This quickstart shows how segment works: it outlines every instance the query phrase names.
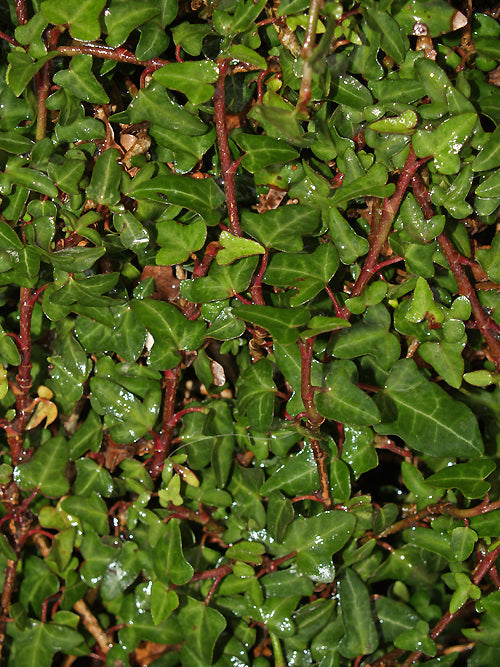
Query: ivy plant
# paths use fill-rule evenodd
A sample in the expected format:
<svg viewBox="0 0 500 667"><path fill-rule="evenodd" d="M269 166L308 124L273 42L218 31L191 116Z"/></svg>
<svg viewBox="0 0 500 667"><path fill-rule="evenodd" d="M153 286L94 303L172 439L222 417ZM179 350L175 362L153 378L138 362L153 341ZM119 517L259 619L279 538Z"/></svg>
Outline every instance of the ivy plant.
<svg viewBox="0 0 500 667"><path fill-rule="evenodd" d="M3 0L0 4L0 427L0 662L10 667L65 665L368 667L403 665L494 667L500 650L500 482L500 234L496 220L500 201L500 27L490 3L450 4L444 0L192 0Z"/></svg>

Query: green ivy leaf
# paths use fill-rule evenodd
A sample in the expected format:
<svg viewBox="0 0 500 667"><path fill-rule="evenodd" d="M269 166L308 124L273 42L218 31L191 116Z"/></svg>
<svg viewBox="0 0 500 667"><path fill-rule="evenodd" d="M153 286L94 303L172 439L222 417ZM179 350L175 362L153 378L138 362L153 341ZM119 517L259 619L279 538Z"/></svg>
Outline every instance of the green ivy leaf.
<svg viewBox="0 0 500 667"><path fill-rule="evenodd" d="M95 164L93 169L91 181L87 189L87 196L98 204L112 205L117 204L120 200L120 182L122 173L122 169L118 161L121 156L117 149L112 148L104 151Z"/></svg>
<svg viewBox="0 0 500 667"><path fill-rule="evenodd" d="M333 565L331 561L332 555L342 548L353 532L356 520L353 514L336 510L331 510L311 518L297 517L286 530L285 537L281 545L272 545L272 551L278 555L284 555L293 551L297 551L296 564L299 571L314 581L320 583L327 583L332 581L335 575Z"/></svg>
<svg viewBox="0 0 500 667"><path fill-rule="evenodd" d="M339 596L342 613L342 620L345 630L345 636L338 647L343 657L352 658L360 655L373 653L378 645L378 636L372 616L369 594L367 586L354 570L347 568L339 584Z"/></svg>
<svg viewBox="0 0 500 667"><path fill-rule="evenodd" d="M160 13L160 8L157 3L150 1L135 2L131 3L127 0L115 0L105 13L104 18L104 23L108 33L106 41L109 46L116 47L124 43L131 31Z"/></svg>
<svg viewBox="0 0 500 667"><path fill-rule="evenodd" d="M319 225L319 211L312 208L297 204L297 205L281 207L277 209L258 214L251 213L247 210L243 211L241 222L242 228L251 236L255 238L267 248L273 248L287 252L299 252L303 249L302 235L314 233Z"/></svg>
<svg viewBox="0 0 500 667"><path fill-rule="evenodd" d="M218 79L218 68L215 62L209 61L191 61L193 62L171 63L158 70L154 73L153 78L166 88L170 90L177 90L185 94L193 104L199 104L208 100L213 96L214 88L213 83Z"/></svg>
<svg viewBox="0 0 500 667"><path fill-rule="evenodd" d="M450 117L433 130L417 130L412 137L412 143L417 157L433 156L436 170L443 174L456 174L460 168L460 160L459 153L465 142L472 132L477 121L477 115L473 113L466 113Z"/></svg>
<svg viewBox="0 0 500 667"><path fill-rule="evenodd" d="M268 495L279 490L291 496L312 493L319 488L319 482L317 466L312 450L311 446L308 442L298 454L293 454L285 459L283 461L276 471L272 473L260 489L261 495Z"/></svg>
<svg viewBox="0 0 500 667"><path fill-rule="evenodd" d="M495 464L492 460L486 459L482 459L453 465L435 473L426 479L426 482L438 488L457 488L468 498L481 498L490 490L490 483L483 480L495 470Z"/></svg>
<svg viewBox="0 0 500 667"><path fill-rule="evenodd" d="M181 652L182 664L188 667L198 667L201 663L206 665L211 664L215 642L226 626L226 621L220 612L187 595L187 605L179 612L179 621L185 635L189 637L189 642L184 642Z"/></svg>
<svg viewBox="0 0 500 667"><path fill-rule="evenodd" d="M51 497L61 497L69 490L69 482L65 475L68 459L66 442L64 436L57 436L50 439L37 449L28 462L18 465L14 470L14 476L21 488L28 490L38 488L42 494Z"/></svg>
<svg viewBox="0 0 500 667"><path fill-rule="evenodd" d="M291 287L297 290L290 300L290 305L294 307L299 306L309 301L321 291L327 285L334 275L339 265L339 259L337 251L334 245L330 243L320 244L312 253L295 253L291 254L277 253L271 259L264 275L263 283L284 287Z"/></svg>
<svg viewBox="0 0 500 667"><path fill-rule="evenodd" d="M340 360L335 362L325 379L322 390L315 394L315 404L321 414L329 419L342 423L346 423L360 426L374 424L380 420L380 415L378 409L372 399L364 392L356 386L357 378L357 371L354 362Z"/></svg>
<svg viewBox="0 0 500 667"><path fill-rule="evenodd" d="M84 101L97 104L105 104L109 103L109 98L104 89L92 73L92 56L88 55L77 55L72 58L69 70L61 70L54 75L53 79L56 84L66 88L73 94Z"/></svg>
<svg viewBox="0 0 500 667"><path fill-rule="evenodd" d="M380 410L382 423L376 425L375 430L382 435L395 434L402 438L410 447L433 456L474 458L481 455L484 449L477 422L473 414L464 404L455 402L441 387L426 380L411 359L405 359L397 362L389 373L384 390L375 396L375 400Z"/></svg>
<svg viewBox="0 0 500 667"><path fill-rule="evenodd" d="M247 415L251 426L261 431L265 431L271 424L273 418L274 408L274 396L277 389L273 379L273 371L272 366L266 359L262 359L247 368L242 375L237 396L237 403L240 411Z"/></svg>
<svg viewBox="0 0 500 667"><path fill-rule="evenodd" d="M96 40L100 37L101 31L99 20L99 16L105 4L105 0L70 0L62 4L56 0L46 0L40 4L40 10L47 20L55 25L60 25L69 24L72 37L78 40L87 41L91 41Z"/></svg>
<svg viewBox="0 0 500 667"><path fill-rule="evenodd" d="M190 580L194 572L193 568L186 560L182 551L182 543L179 522L177 519L170 519L167 525L167 532L165 536L156 546L153 552L153 563L156 576L165 584L183 585Z"/></svg>

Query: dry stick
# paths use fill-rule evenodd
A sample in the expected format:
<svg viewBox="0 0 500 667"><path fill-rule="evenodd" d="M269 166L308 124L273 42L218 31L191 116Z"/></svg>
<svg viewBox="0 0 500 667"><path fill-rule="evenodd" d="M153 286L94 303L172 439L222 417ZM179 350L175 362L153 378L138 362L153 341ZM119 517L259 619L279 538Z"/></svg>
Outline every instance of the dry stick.
<svg viewBox="0 0 500 667"><path fill-rule="evenodd" d="M472 583L477 586L488 572L493 566L500 552L500 545L481 559L474 570L472 577ZM429 634L430 638L434 640L444 631L449 624L453 622L458 615L463 611L465 607L470 601L466 601L456 612L452 613L448 610L434 627ZM403 667L409 667L423 655L423 651L415 651L406 660Z"/></svg>
<svg viewBox="0 0 500 667"><path fill-rule="evenodd" d="M162 421L162 430L160 438L157 439L155 446L155 451L150 464L150 472L152 477L156 478L162 471L165 459L168 455L176 422L172 422L175 412L175 402L178 382L180 375L180 363L173 369L169 369L164 372L165 382L165 390L164 405Z"/></svg>
<svg viewBox="0 0 500 667"><path fill-rule="evenodd" d="M476 323L487 344L497 371L500 364L500 341L496 338L494 325L482 307L475 291L468 278L463 266L463 258L453 245L444 232L437 237L446 258L452 273L457 283L460 294L468 299ZM411 181L413 191L426 219L430 219L434 213L428 190L416 174Z"/></svg>
<svg viewBox="0 0 500 667"><path fill-rule="evenodd" d="M241 237L243 235L240 225L236 199L235 186L235 173L234 164L230 152L226 116L225 89L225 80L230 59L224 59L218 62L219 74L215 87L213 98L214 106L214 118L225 194L231 233L235 236Z"/></svg>
<svg viewBox="0 0 500 667"><path fill-rule="evenodd" d="M410 147L409 153L402 171L399 177L394 194L390 198L386 198L383 203L382 214L378 223L376 231L373 237L369 251L360 274L357 279L350 296L355 297L361 294L372 276L376 271L378 259L383 246L387 239L395 216L398 210L405 192L417 169L421 166L421 162L417 161L412 145Z"/></svg>
<svg viewBox="0 0 500 667"><path fill-rule="evenodd" d="M324 3L323 0L311 0L309 8L308 23L304 40L301 52L301 56L303 60L303 70L300 90L297 104L297 108L300 113L306 113L311 97L312 68L311 63L315 45L317 26L320 10Z"/></svg>

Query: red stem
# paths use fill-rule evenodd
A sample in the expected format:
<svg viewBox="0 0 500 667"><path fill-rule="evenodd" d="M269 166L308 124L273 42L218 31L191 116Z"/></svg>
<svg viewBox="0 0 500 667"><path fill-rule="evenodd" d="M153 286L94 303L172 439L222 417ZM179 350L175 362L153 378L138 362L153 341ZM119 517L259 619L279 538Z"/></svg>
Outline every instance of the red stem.
<svg viewBox="0 0 500 667"><path fill-rule="evenodd" d="M500 546L486 554L478 563L472 574L472 583L477 586L493 566L500 552ZM430 632L429 635L432 640L435 640L456 618L470 601L466 601L456 612L452 613L448 610ZM409 667L424 654L420 651L415 651L406 660L403 667Z"/></svg>
<svg viewBox="0 0 500 667"><path fill-rule="evenodd" d="M252 297L255 304L262 305L266 305L262 293L262 280L267 267L268 260L269 256L269 251L267 248L264 254L263 254L259 270L253 284L250 288L250 293Z"/></svg>
<svg viewBox="0 0 500 667"><path fill-rule="evenodd" d="M15 0L15 5L17 20L19 25L24 25L28 22L28 18L25 0Z"/></svg>
<svg viewBox="0 0 500 667"><path fill-rule="evenodd" d="M497 371L500 365L500 342L495 336L496 327L490 319L482 307L475 291L463 267L462 257L443 231L437 238L449 265L451 271L457 283L460 294L469 300L474 319L486 342ZM434 213L428 190L416 174L411 181L413 191L426 219L430 219Z"/></svg>
<svg viewBox="0 0 500 667"><path fill-rule="evenodd" d="M155 440L155 451L150 464L150 473L153 479L159 476L163 468L164 462L169 452L175 425L171 423L175 413L175 402L178 382L180 375L180 364L174 368L164 371L165 383L165 393L161 436Z"/></svg>
<svg viewBox="0 0 500 667"><path fill-rule="evenodd" d="M386 198L383 203L382 214L372 238L370 238L371 246L360 274L355 284L350 296L354 297L358 296L362 293L373 274L376 272L378 259L383 246L387 239L395 216L398 210L405 192L413 176L421 164L417 159L412 146L410 146L409 153L402 171L399 177L394 194L390 198Z"/></svg>
<svg viewBox="0 0 500 667"><path fill-rule="evenodd" d="M181 420L184 415L195 412L199 412L207 414L207 408L199 406L195 406L189 408L189 407L179 411L173 416L168 425L173 427Z"/></svg>
<svg viewBox="0 0 500 667"><path fill-rule="evenodd" d="M325 285L325 290L330 298L334 307L336 317L339 317L345 319L349 319L349 312L346 308L342 307L335 296L333 291L329 285Z"/></svg>
<svg viewBox="0 0 500 667"><path fill-rule="evenodd" d="M226 117L225 86L225 79L227 75L227 71L230 59L225 59L218 62L219 72L219 76L215 88L213 97L214 107L214 116L221 166L224 188L230 225L230 230L233 235L241 237L243 235L240 225L236 199L235 186L235 175L229 145Z"/></svg>
<svg viewBox="0 0 500 667"><path fill-rule="evenodd" d="M314 389L311 384L311 367L313 355L313 348L315 337L310 337L305 342L299 341L299 345L301 356L301 395L307 414L308 421L312 429L317 429L324 421L324 417L319 413L314 404Z"/></svg>
<svg viewBox="0 0 500 667"><path fill-rule="evenodd" d="M80 45L60 46L56 49L60 55L73 56L80 54L89 54L100 58L113 60L126 63L148 67L153 66L158 70L169 62L159 58L154 58L148 61L141 61L131 52L122 48L109 47L102 45L82 44Z"/></svg>
<svg viewBox="0 0 500 667"><path fill-rule="evenodd" d="M17 47L21 46L15 39L11 37L4 33L5 32L0 31L0 39L2 39L14 46Z"/></svg>

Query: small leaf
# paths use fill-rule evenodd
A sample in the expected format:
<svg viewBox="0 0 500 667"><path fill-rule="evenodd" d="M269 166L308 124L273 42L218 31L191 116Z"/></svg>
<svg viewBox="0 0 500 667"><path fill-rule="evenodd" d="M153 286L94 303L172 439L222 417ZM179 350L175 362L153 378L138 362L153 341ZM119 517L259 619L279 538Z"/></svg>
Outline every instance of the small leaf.
<svg viewBox="0 0 500 667"><path fill-rule="evenodd" d="M315 394L315 404L322 415L337 422L358 425L370 425L380 421L380 414L373 400L365 393L355 385L357 372L353 362L339 360L334 363L331 370L326 377L321 391Z"/></svg>
<svg viewBox="0 0 500 667"><path fill-rule="evenodd" d="M171 584L182 585L188 582L191 578L194 572L193 568L186 560L182 551L182 543L179 522L177 519L171 519L167 525L167 535L157 544L153 553L153 561L155 573L164 584Z"/></svg>
<svg viewBox="0 0 500 667"><path fill-rule="evenodd" d="M263 432L270 427L273 418L274 408L274 396L277 389L273 379L273 371L272 366L266 359L262 359L251 365L244 371L238 384L237 403L240 410L247 415L251 426Z"/></svg>
<svg viewBox="0 0 500 667"><path fill-rule="evenodd" d="M444 174L456 174L460 168L460 160L459 153L465 142L473 130L477 120L477 115L473 113L466 113L454 116L444 121L435 130L417 130L411 139L417 157L433 156L436 170Z"/></svg>
<svg viewBox="0 0 500 667"><path fill-rule="evenodd" d="M462 403L457 403L439 386L426 380L411 359L397 361L388 377L384 391L376 395L375 400L381 412L382 423L376 425L375 430L381 434L396 434L405 440L409 446L425 453L440 457L454 456L474 458L481 455L484 449L477 422L472 412Z"/></svg>
<svg viewBox="0 0 500 667"><path fill-rule="evenodd" d="M99 16L105 4L105 0L69 0L62 3L57 0L46 0L40 4L40 10L47 20L55 25L63 24L69 24L71 36L78 40L87 41L97 40L100 36L101 32L99 21Z"/></svg>
<svg viewBox="0 0 500 667"><path fill-rule="evenodd" d="M152 583L151 594L151 613L155 626L161 623L179 606L179 599L175 591L168 589L164 584L159 581L155 581Z"/></svg>
<svg viewBox="0 0 500 667"><path fill-rule="evenodd" d="M435 473L427 478L426 482L438 488L457 488L468 498L481 498L487 493L490 487L489 483L483 480L495 470L495 463L488 459L482 459L453 465Z"/></svg>
<svg viewBox="0 0 500 667"><path fill-rule="evenodd" d="M287 528L282 545L272 545L272 551L278 555L284 555L297 550L296 563L299 571L319 583L327 583L333 581L335 572L331 559L333 554L340 550L351 536L356 520L352 513L335 510L331 510L310 518L298 517Z"/></svg>
<svg viewBox="0 0 500 667"><path fill-rule="evenodd" d="M77 55L72 58L69 70L61 70L54 75L53 79L56 84L64 87L80 99L89 102L97 104L105 104L109 103L109 98L101 85L92 73L92 56L88 55Z"/></svg>
<svg viewBox="0 0 500 667"><path fill-rule="evenodd" d="M87 189L88 197L98 204L113 205L118 203L120 199L120 181L122 173L122 168L117 162L120 158L120 153L116 148L111 148L104 151L95 164L93 169L91 181Z"/></svg>
<svg viewBox="0 0 500 667"><path fill-rule="evenodd" d="M205 60L200 61L191 61L179 63L171 63L154 72L153 78L168 89L177 90L185 94L193 104L199 104L208 100L213 96L214 88L213 83L218 79L218 68L215 62Z"/></svg>
<svg viewBox="0 0 500 667"><path fill-rule="evenodd" d="M160 265L170 265L186 261L191 252L195 252L202 247L206 239L207 229L205 222L200 218L188 225L185 225L172 220L158 222L156 226L158 234L157 240L160 248L156 256L156 263Z"/></svg>
<svg viewBox="0 0 500 667"><path fill-rule="evenodd" d="M279 490L291 496L312 493L319 488L319 482L317 466L312 450L311 446L308 442L298 454L293 454L283 459L276 471L272 473L260 489L261 495L268 495Z"/></svg>
<svg viewBox="0 0 500 667"><path fill-rule="evenodd" d="M241 222L242 228L251 236L257 239L267 248L273 248L287 252L298 252L303 249L302 234L312 234L317 228L319 224L319 210L297 204L286 206L259 214L252 213L247 210L243 211Z"/></svg>
<svg viewBox="0 0 500 667"><path fill-rule="evenodd" d="M41 493L50 497L61 497L69 490L69 482L65 475L68 458L66 441L62 435L50 439L37 449L28 462L18 465L14 470L14 477L22 489L31 490L38 487Z"/></svg>
<svg viewBox="0 0 500 667"><path fill-rule="evenodd" d="M145 199L167 204L177 205L200 214L207 224L212 225L217 224L220 218L216 210L224 200L224 195L212 178L200 179L187 179L180 175L169 174L164 176L159 176L141 184L129 191L130 196L139 199Z"/></svg>
<svg viewBox="0 0 500 667"><path fill-rule="evenodd" d="M184 642L181 653L182 664L186 665L211 664L215 642L226 626L226 621L220 612L208 606L203 602L188 596L186 604L179 613L179 620L185 636L189 636L189 642Z"/></svg>
<svg viewBox="0 0 500 667"><path fill-rule="evenodd" d="M372 615L368 590L364 583L354 570L348 568L339 583L339 596L342 613L342 620L346 633L339 646L339 650L344 657L351 658L361 655L374 653L378 645L378 637Z"/></svg>
<svg viewBox="0 0 500 667"><path fill-rule="evenodd" d="M262 254L266 251L261 245L252 240L235 236L227 231L222 231L219 238L219 242L222 246L216 256L216 260L218 264L230 264L237 259L247 256Z"/></svg>

